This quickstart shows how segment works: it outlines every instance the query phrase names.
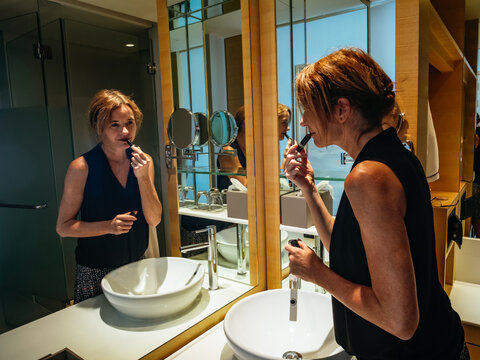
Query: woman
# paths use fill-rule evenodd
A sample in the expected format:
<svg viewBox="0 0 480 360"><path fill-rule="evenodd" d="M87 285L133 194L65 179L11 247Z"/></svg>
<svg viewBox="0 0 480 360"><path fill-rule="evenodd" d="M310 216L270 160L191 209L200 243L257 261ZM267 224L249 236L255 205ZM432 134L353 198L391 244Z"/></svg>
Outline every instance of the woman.
<svg viewBox="0 0 480 360"><path fill-rule="evenodd" d="M223 148L231 151L236 150L238 156L219 155L217 161L217 167L225 171L236 172L240 169L245 170L246 168L246 161L245 118L245 113L244 106L241 106L235 115L235 119L238 130L238 135L234 142L229 146ZM283 140L286 136L288 138L287 133L290 129L289 125L291 117L291 111L286 105L278 104L277 111L279 141ZM229 176L221 175L217 177L217 186L220 190L228 188L231 183L229 179L234 178L236 179L245 186L247 185L247 178L244 176L237 176L233 175ZM286 151L285 149L284 158L280 167L283 168L285 161ZM290 138L286 146L289 147L293 144Z"/></svg>
<svg viewBox="0 0 480 360"><path fill-rule="evenodd" d="M345 180L343 193L335 220L328 212L315 188L313 171L304 151L298 152L295 145L288 150L285 170L287 178L300 188L309 206L318 233L330 255L330 268L326 267L310 248L300 241L300 248L285 246L289 254L291 272L326 289L332 296L336 341L349 353L360 359L462 359L468 356L460 319L438 281L433 220L429 189L422 167L417 158L403 147L393 128L382 130L382 119L392 113L395 101L393 83L375 61L360 49L351 48L339 50L306 67L296 78L296 94L304 113L300 124L307 127L316 146L338 145L355 160L351 171Z"/></svg>
<svg viewBox="0 0 480 360"><path fill-rule="evenodd" d="M148 245L148 225L155 226L161 222L162 207L154 186L154 171L152 159L137 146L130 147L127 141L133 142L142 121L143 115L132 99L116 90L102 90L94 96L89 109L90 124L98 136L100 142L93 149L72 161L66 175L63 196L60 205L57 223L57 233L63 237L79 237L76 252L76 275L74 297L75 304L101 293L100 280L110 271L122 265L141 259ZM76 218L80 210L80 221Z"/></svg>

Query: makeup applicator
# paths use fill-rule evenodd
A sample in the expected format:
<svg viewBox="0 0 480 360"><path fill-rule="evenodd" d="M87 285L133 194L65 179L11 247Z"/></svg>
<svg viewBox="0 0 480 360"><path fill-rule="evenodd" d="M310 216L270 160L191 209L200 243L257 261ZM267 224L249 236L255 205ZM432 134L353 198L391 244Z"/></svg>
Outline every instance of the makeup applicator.
<svg viewBox="0 0 480 360"><path fill-rule="evenodd" d="M304 138L302 139L300 143L297 147L296 150L299 152L301 152L304 148L306 144L307 144L311 137L310 134L306 134Z"/></svg>

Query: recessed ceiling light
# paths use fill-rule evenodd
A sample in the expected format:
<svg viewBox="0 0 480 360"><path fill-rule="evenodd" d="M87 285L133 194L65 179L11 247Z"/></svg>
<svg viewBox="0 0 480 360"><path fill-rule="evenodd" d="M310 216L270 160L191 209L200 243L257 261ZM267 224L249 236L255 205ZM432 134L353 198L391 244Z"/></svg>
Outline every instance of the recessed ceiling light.
<svg viewBox="0 0 480 360"><path fill-rule="evenodd" d="M132 43L128 43L124 45L127 47L133 47L136 45Z"/></svg>

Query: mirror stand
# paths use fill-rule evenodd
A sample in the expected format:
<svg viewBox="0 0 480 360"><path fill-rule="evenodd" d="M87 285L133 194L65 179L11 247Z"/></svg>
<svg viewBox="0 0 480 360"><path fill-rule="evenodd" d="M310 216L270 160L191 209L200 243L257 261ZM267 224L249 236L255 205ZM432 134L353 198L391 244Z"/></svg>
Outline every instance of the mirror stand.
<svg viewBox="0 0 480 360"><path fill-rule="evenodd" d="M173 149L176 148L172 145L168 144L169 145L165 145L165 153L166 165L167 169L172 169L172 159L178 159L189 160L198 161L198 155L199 153L193 149L179 149L182 153L183 154L179 156L173 155Z"/></svg>

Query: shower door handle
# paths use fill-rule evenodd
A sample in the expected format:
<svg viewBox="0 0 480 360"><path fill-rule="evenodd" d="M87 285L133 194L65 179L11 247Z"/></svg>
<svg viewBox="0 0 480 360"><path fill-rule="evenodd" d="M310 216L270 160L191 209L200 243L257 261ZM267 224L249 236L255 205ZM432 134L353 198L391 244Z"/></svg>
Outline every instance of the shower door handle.
<svg viewBox="0 0 480 360"><path fill-rule="evenodd" d="M16 204L12 204L0 203L0 207L6 208L10 208L29 209L40 209L48 207L47 203L45 203L37 205L30 205Z"/></svg>

